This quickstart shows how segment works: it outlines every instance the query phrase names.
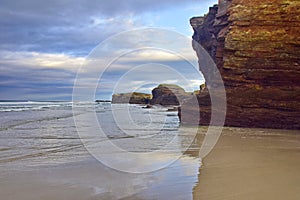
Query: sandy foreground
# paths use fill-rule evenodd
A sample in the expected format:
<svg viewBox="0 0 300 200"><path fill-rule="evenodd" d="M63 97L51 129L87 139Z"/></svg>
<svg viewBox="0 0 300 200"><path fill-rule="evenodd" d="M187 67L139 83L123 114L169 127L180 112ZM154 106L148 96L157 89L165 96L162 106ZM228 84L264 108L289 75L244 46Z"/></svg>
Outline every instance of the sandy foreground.
<svg viewBox="0 0 300 200"><path fill-rule="evenodd" d="M203 164L200 171L199 180L193 191L193 200L201 199L206 200L249 200L296 200L300 199L300 131L260 129L224 128L221 136L217 144L211 153L203 159Z"/></svg>
<svg viewBox="0 0 300 200"><path fill-rule="evenodd" d="M150 174L132 174L120 173L99 165L96 161L91 160L86 162L70 164L56 167L48 167L26 171L3 173L0 177L0 195L3 200L33 200L41 199L45 200L68 199L76 200L93 199L121 199L125 200L146 199L169 199L220 200L296 200L300 199L300 132L287 130L254 129L236 128L224 128L221 136L212 152L204 158L200 169L200 161L196 158L204 135L200 135L198 144L193 144L191 149L185 153L177 163L163 170Z"/></svg>

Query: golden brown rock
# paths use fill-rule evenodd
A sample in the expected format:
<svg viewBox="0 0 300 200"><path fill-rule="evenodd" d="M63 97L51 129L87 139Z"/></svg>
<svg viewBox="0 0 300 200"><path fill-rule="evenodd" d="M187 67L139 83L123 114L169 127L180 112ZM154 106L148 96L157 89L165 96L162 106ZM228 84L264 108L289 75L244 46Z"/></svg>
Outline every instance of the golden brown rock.
<svg viewBox="0 0 300 200"><path fill-rule="evenodd" d="M195 32L193 39L201 44L204 48L208 50L212 49L211 45L216 48L216 52L208 51L216 63L224 82L227 98L227 114L225 124L231 126L281 128L300 129L300 0L220 0L218 14L211 8L208 20L205 16L202 20L203 24L195 26L195 22L191 22ZM200 104L201 115L200 124L208 124L210 115L209 106L204 106ZM187 102L183 107L185 106L187 110L198 110ZM210 37L206 37L210 42L201 40L197 36L205 34ZM183 121L188 123L190 118L182 116ZM212 17L214 15L214 23L211 25ZM210 32L203 32L204 28ZM198 98L200 103L203 97ZM201 65L201 59L199 59L199 65Z"/></svg>

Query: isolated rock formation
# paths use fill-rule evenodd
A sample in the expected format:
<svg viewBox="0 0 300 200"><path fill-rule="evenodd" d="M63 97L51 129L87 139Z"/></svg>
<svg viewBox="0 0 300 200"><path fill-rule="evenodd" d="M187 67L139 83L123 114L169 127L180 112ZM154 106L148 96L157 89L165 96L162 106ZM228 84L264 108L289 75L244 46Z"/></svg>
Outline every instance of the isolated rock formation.
<svg viewBox="0 0 300 200"><path fill-rule="evenodd" d="M155 104L159 105L168 106L176 106L181 104L184 100L189 98L193 93L191 92L187 92L181 87L177 85L173 84L161 84L152 90L152 95L150 94L140 93L136 92L130 93L125 93L113 94L112 97L112 103L119 103L140 104L149 104L148 108L152 107L149 105L155 105Z"/></svg>
<svg viewBox="0 0 300 200"><path fill-rule="evenodd" d="M195 32L193 38L195 42L199 42L208 52L216 64L222 76L226 90L227 102L227 109L225 125L231 126L300 129L300 15L300 0L220 0L218 6L211 7L208 14L203 17L193 17L190 22ZM188 123L193 121L193 115L199 115L199 108L201 112L200 124L208 125L210 121L210 112L209 93L206 91L198 95L199 105L190 105L188 101L182 106L182 110L191 111L182 116L183 123ZM199 58L199 69L201 70L201 58ZM207 80L211 77L205 77Z"/></svg>
<svg viewBox="0 0 300 200"><path fill-rule="evenodd" d="M146 104L150 103L152 96L151 94L147 94L143 93L134 92L132 93L127 93L113 94L112 99L112 103L121 103L138 104Z"/></svg>
<svg viewBox="0 0 300 200"><path fill-rule="evenodd" d="M152 90L152 94L153 98L152 97L151 103L152 105L159 104L164 106L173 105L180 105L184 99L189 97L192 93L185 92L185 90L179 86L172 84L160 84L160 85Z"/></svg>

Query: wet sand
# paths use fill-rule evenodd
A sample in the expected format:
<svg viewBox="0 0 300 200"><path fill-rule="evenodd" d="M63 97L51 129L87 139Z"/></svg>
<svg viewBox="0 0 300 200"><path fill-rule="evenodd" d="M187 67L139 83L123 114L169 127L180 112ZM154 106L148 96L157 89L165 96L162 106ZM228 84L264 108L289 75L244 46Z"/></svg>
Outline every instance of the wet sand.
<svg viewBox="0 0 300 200"><path fill-rule="evenodd" d="M221 136L217 144L213 150L208 156L204 158L200 172L199 181L194 188L193 195L193 200L278 200L296 200L300 199L300 131L282 130L232 128L231 128L224 128Z"/></svg>
<svg viewBox="0 0 300 200"><path fill-rule="evenodd" d="M110 169L104 166L96 160L91 160L79 163L69 164L63 166L49 167L28 171L19 172L7 174L0 176L0 195L1 199L10 200L58 200L62 199L83 200L125 200L158 199L177 199L179 200L192 199L192 192L195 182L197 182L197 175L199 167L199 160L185 156L174 164L164 169L152 173L140 174L134 174L121 172Z"/></svg>
<svg viewBox="0 0 300 200"><path fill-rule="evenodd" d="M42 199L46 200L63 199L83 200L88 199L98 199L112 200L121 199L125 200L172 199L185 200L189 199L200 200L279 200L300 200L300 131L280 130L233 128L224 128L217 144L211 153L203 159L201 167L198 157L199 148L203 139L203 134L199 134L196 141L184 155L171 166L153 173L139 174L124 173L109 169L90 157L86 161L70 163L64 165L40 167L25 171L0 172L0 198L7 200L34 200ZM203 133L205 127L199 131ZM157 162L162 161L160 156Z"/></svg>

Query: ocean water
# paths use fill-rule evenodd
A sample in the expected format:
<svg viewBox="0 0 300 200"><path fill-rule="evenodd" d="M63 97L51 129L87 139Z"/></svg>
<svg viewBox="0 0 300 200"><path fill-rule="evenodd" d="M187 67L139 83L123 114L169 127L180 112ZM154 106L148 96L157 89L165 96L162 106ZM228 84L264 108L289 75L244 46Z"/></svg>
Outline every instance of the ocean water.
<svg viewBox="0 0 300 200"><path fill-rule="evenodd" d="M13 189L8 183L13 180L11 174L18 174L25 179L32 178L32 189L25 189L20 186L24 191L20 199L36 199L31 194L35 184L42 181L46 186L39 191L47 190L47 184L57 186L55 199L62 195L61 186L72 185L66 190L69 196L75 193L77 187L92 190L82 199L90 199L95 196L99 199L163 199L167 198L178 199L192 199L193 186L197 185L200 162L197 153L200 147L200 143L194 140L195 130L189 127L180 127L177 112L168 112L167 108L156 106L151 109L146 109L139 105L118 104L86 102L0 102L0 175L2 180L6 180L6 184L2 182L2 188L9 188L0 191L0 195L5 195L7 199L19 199L14 194L7 195L6 192ZM22 177L15 181L22 184Z"/></svg>

